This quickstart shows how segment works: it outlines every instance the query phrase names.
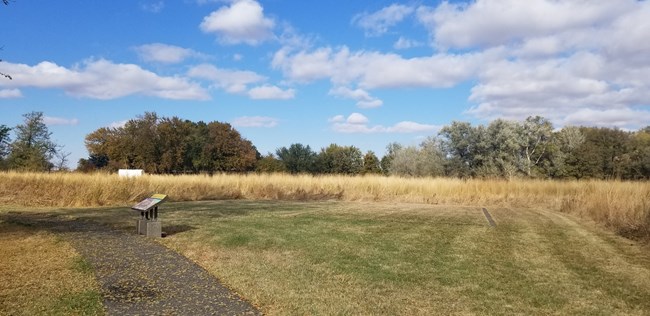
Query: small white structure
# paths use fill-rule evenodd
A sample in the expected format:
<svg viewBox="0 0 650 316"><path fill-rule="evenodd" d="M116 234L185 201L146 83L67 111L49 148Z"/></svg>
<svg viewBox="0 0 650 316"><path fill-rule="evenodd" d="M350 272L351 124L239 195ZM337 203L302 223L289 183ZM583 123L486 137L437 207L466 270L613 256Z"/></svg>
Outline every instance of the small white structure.
<svg viewBox="0 0 650 316"><path fill-rule="evenodd" d="M128 177L126 178L134 177L138 177L143 175L144 174L144 170L142 169L119 169L118 172L119 177Z"/></svg>

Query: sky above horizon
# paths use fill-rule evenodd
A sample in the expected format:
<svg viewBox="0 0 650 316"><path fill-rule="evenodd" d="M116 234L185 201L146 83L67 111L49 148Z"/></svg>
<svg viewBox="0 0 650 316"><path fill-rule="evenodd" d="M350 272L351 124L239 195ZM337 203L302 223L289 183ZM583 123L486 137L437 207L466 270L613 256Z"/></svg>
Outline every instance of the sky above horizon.
<svg viewBox="0 0 650 316"><path fill-rule="evenodd" d="M569 125L613 127L633 131L650 124L650 2L633 0L590 1L586 0L369 1L225 0L44 1L15 0L0 8L0 18L5 26L0 31L0 72L10 74L14 80L0 78L0 123L12 127L23 122L23 113L43 111L54 141L71 153L69 166L74 168L78 159L88 157L83 137L101 127L115 127L146 112L196 121L229 122L263 154L294 143L309 145L316 151L332 143L355 146L382 155L391 141L413 146L455 120L483 124L497 118L521 120L534 114L549 118L557 129Z"/></svg>

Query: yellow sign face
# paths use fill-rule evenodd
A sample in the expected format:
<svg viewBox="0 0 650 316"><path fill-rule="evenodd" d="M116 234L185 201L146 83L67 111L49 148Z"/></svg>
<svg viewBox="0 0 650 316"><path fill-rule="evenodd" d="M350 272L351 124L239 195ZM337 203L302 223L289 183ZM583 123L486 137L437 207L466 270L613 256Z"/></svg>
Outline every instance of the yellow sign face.
<svg viewBox="0 0 650 316"><path fill-rule="evenodd" d="M154 199L165 200L167 197L167 195L161 194L155 194L150 197Z"/></svg>

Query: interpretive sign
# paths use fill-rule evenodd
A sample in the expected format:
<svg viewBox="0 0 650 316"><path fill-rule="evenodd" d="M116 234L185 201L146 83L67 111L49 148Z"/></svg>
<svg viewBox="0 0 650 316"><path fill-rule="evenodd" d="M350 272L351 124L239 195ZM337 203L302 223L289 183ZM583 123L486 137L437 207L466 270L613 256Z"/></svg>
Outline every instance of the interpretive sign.
<svg viewBox="0 0 650 316"><path fill-rule="evenodd" d="M161 194L155 194L150 197L143 200L131 208L134 210L139 211L148 211L162 202L167 198L167 195Z"/></svg>
<svg viewBox="0 0 650 316"><path fill-rule="evenodd" d="M134 210L140 212L141 216L136 225L138 234L145 235L149 237L162 237L161 225L161 221L158 220L158 207L163 201L167 199L167 195L161 194L155 194L150 197L145 199L131 208Z"/></svg>

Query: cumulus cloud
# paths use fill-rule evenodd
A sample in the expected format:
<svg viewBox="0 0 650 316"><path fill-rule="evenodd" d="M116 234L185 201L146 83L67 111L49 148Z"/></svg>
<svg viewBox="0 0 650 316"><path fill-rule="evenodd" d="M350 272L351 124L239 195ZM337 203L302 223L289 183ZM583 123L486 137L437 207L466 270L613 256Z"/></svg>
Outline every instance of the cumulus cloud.
<svg viewBox="0 0 650 316"><path fill-rule="evenodd" d="M357 25L365 30L365 36L378 36L387 32L389 28L397 24L415 11L415 7L399 4L393 4L389 6L372 13L362 13L357 15L352 19L352 23Z"/></svg>
<svg viewBox="0 0 650 316"><path fill-rule="evenodd" d="M43 118L43 122L47 125L72 125L70 126L78 125L79 121L79 120L75 118L69 119L65 118L53 117L46 116L44 117Z"/></svg>
<svg viewBox="0 0 650 316"><path fill-rule="evenodd" d="M379 107L383 105L383 101L372 96L366 91L362 89L357 89L353 90L349 88L345 87L338 87L330 90L328 94L343 98L352 99L357 101L356 105L360 108L372 108Z"/></svg>
<svg viewBox="0 0 650 316"><path fill-rule="evenodd" d="M256 45L267 40L274 38L273 29L275 25L274 20L264 16L263 8L257 1L251 0L238 0L213 12L208 16L205 17L200 25L200 29L204 32L217 34L223 44L236 44L245 43L251 45Z"/></svg>
<svg viewBox="0 0 650 316"><path fill-rule="evenodd" d="M387 128L386 131L390 133L403 133L426 132L430 132L437 131L441 128L440 126L425 124L421 124L416 122L408 121L402 121L392 126Z"/></svg>
<svg viewBox="0 0 650 316"><path fill-rule="evenodd" d="M420 42L400 36L398 40L393 44L393 48L397 49L398 50L402 50L421 46L424 45Z"/></svg>
<svg viewBox="0 0 650 316"><path fill-rule="evenodd" d="M480 119L506 118L519 120L531 115L543 115L557 124L576 124L614 126L631 129L646 125L650 95L650 62L650 41L646 40L650 27L650 2L630 0L611 1L497 0L479 0L468 2L443 2L435 7L421 6L389 19L396 6L392 5L371 14L364 13L355 17L354 22L363 27L373 35L383 34L404 18L413 16L429 31L434 51L432 55L407 58L400 55L375 51L352 51L346 47L324 47L278 50L271 65L282 72L288 80L301 83L328 79L332 84L331 95L359 100L369 97L373 89L407 88L449 88L465 82L474 82L468 100L472 106L464 112ZM340 121L339 130L372 132L383 129ZM407 49L417 44L401 36L394 45L394 49ZM392 128L417 128L412 124L403 124Z"/></svg>
<svg viewBox="0 0 650 316"><path fill-rule="evenodd" d="M424 57L405 58L397 54L376 52L358 51L354 52L345 47L334 49L330 47L325 47L309 51L304 50L291 54L284 51L278 51L272 62L272 66L277 69L281 69L286 77L296 82L305 83L321 79L328 79L336 85L349 85L354 83L364 89L415 87L439 88L450 87L469 79L476 75L483 64L503 55L503 51L499 49L489 50L481 52L458 55L454 54L440 54Z"/></svg>
<svg viewBox="0 0 650 316"><path fill-rule="evenodd" d="M249 90L248 94L251 99L261 100L265 99L272 100L270 99L282 100L293 99L295 96L295 89L288 89L284 90L279 87L272 85L263 85L261 86L255 87Z"/></svg>
<svg viewBox="0 0 650 316"><path fill-rule="evenodd" d="M20 98L23 96L21 91L18 89L14 89L0 89L0 99Z"/></svg>
<svg viewBox="0 0 650 316"><path fill-rule="evenodd" d="M275 118L262 116L245 116L237 118L232 121L232 125L236 127L256 127L271 128L277 126L279 122L279 120Z"/></svg>
<svg viewBox="0 0 650 316"><path fill-rule="evenodd" d="M51 62L45 61L33 66L23 64L3 63L3 72L12 73L13 80L0 81L0 87L6 87L15 88L28 87L62 89L70 96L107 100L133 95L143 95L167 99L200 100L210 99L210 95L199 84L182 77L174 76L161 76L134 64L119 64L103 59L89 60L70 68L63 67Z"/></svg>
<svg viewBox="0 0 650 316"><path fill-rule="evenodd" d="M445 48L465 48L503 45L533 37L552 35L579 28L590 28L596 25L609 23L623 12L627 12L636 5L633 0L613 1L567 1L533 0L526 1L510 0L478 0L469 4L444 2L435 8L423 6L419 7L417 11L418 20L423 24L428 27L437 46Z"/></svg>
<svg viewBox="0 0 650 316"><path fill-rule="evenodd" d="M209 80L213 82L213 86L217 88L222 89L229 93L245 93L249 85L261 82L266 80L266 78L254 72L237 70L221 69L209 64L203 64L191 68L188 72L188 76L195 78L199 78Z"/></svg>
<svg viewBox="0 0 650 316"><path fill-rule="evenodd" d="M618 127L630 125L630 124L642 127L647 126L650 121L650 112L638 111L626 108L620 109L597 110L588 108L584 108L568 115L562 122L563 125L573 125L577 126L584 125L594 125L610 127Z"/></svg>
<svg viewBox="0 0 650 316"><path fill-rule="evenodd" d="M408 121L399 122L392 126L387 127L380 125L369 126L369 119L365 116L359 113L352 113L346 118L342 115L338 115L327 120L332 123L331 127L333 131L341 133L404 133L427 132L433 132L439 130L440 126L424 124Z"/></svg>
<svg viewBox="0 0 650 316"><path fill-rule="evenodd" d="M179 63L190 57L197 57L202 55L190 49L189 49L167 44L157 43L152 43L134 47L141 59L147 62L156 62L170 64Z"/></svg>

